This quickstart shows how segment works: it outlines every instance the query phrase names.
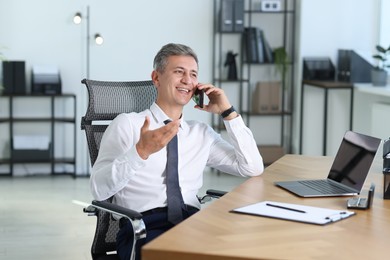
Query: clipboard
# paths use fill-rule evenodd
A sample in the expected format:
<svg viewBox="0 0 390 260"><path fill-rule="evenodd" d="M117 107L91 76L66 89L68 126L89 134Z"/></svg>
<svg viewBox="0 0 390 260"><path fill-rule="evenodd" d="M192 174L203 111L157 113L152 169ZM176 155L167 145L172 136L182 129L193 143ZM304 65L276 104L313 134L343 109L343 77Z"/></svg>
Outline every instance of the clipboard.
<svg viewBox="0 0 390 260"><path fill-rule="evenodd" d="M306 223L320 225L325 225L331 223L336 222L349 217L355 215L355 212L343 210L336 210L324 208L294 204L268 201L261 202L249 205L231 210L231 212L274 218L293 221Z"/></svg>

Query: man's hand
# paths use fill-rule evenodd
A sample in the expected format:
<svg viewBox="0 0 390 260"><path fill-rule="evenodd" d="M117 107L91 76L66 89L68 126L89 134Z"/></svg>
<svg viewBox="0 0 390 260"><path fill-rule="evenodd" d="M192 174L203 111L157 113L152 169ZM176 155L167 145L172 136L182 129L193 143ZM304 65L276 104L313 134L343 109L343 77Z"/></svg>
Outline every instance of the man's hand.
<svg viewBox="0 0 390 260"><path fill-rule="evenodd" d="M141 158L145 160L152 154L159 151L166 146L169 142L178 132L180 124L180 120L175 120L168 124L160 128L153 130L149 130L150 122L150 118L146 117L143 125L140 131L140 139L136 145L137 152Z"/></svg>
<svg viewBox="0 0 390 260"><path fill-rule="evenodd" d="M202 90L203 89L205 94L208 96L209 102L208 104L205 104L203 108L198 107L200 106L194 106L197 108L202 110L220 115L223 112L231 107L231 104L224 91L220 88L218 88L210 84L199 84L198 83L197 88ZM235 112L229 116L224 119L228 120L237 117L238 114Z"/></svg>

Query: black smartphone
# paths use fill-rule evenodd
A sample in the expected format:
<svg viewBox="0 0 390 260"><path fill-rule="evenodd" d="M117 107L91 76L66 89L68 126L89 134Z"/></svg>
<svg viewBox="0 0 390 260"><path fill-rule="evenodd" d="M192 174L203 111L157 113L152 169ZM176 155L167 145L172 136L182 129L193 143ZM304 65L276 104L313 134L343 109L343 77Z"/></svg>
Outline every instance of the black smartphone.
<svg viewBox="0 0 390 260"><path fill-rule="evenodd" d="M202 90L196 89L194 94L192 98L193 98L194 102L200 107L203 108L204 100L204 91Z"/></svg>
<svg viewBox="0 0 390 260"><path fill-rule="evenodd" d="M349 199L347 203L347 208L354 209L368 209L371 207L375 190L375 184L372 183L368 192L368 194L367 198L362 198L358 197Z"/></svg>

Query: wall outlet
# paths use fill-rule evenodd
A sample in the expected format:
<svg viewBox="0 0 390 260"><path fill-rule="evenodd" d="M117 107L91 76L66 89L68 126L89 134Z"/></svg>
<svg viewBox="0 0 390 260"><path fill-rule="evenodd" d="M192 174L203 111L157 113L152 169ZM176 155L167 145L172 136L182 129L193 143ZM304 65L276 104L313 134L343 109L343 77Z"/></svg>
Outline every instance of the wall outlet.
<svg viewBox="0 0 390 260"><path fill-rule="evenodd" d="M261 1L261 11L268 12L276 12L281 10L281 4L280 0L265 0Z"/></svg>

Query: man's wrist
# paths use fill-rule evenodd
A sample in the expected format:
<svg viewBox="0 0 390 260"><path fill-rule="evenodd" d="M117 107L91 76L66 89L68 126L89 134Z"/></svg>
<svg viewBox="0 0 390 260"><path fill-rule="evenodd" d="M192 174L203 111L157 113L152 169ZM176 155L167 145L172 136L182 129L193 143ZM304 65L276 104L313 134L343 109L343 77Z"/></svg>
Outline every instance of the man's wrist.
<svg viewBox="0 0 390 260"><path fill-rule="evenodd" d="M221 117L224 118L228 117L229 115L236 111L232 105L231 107L221 113Z"/></svg>

